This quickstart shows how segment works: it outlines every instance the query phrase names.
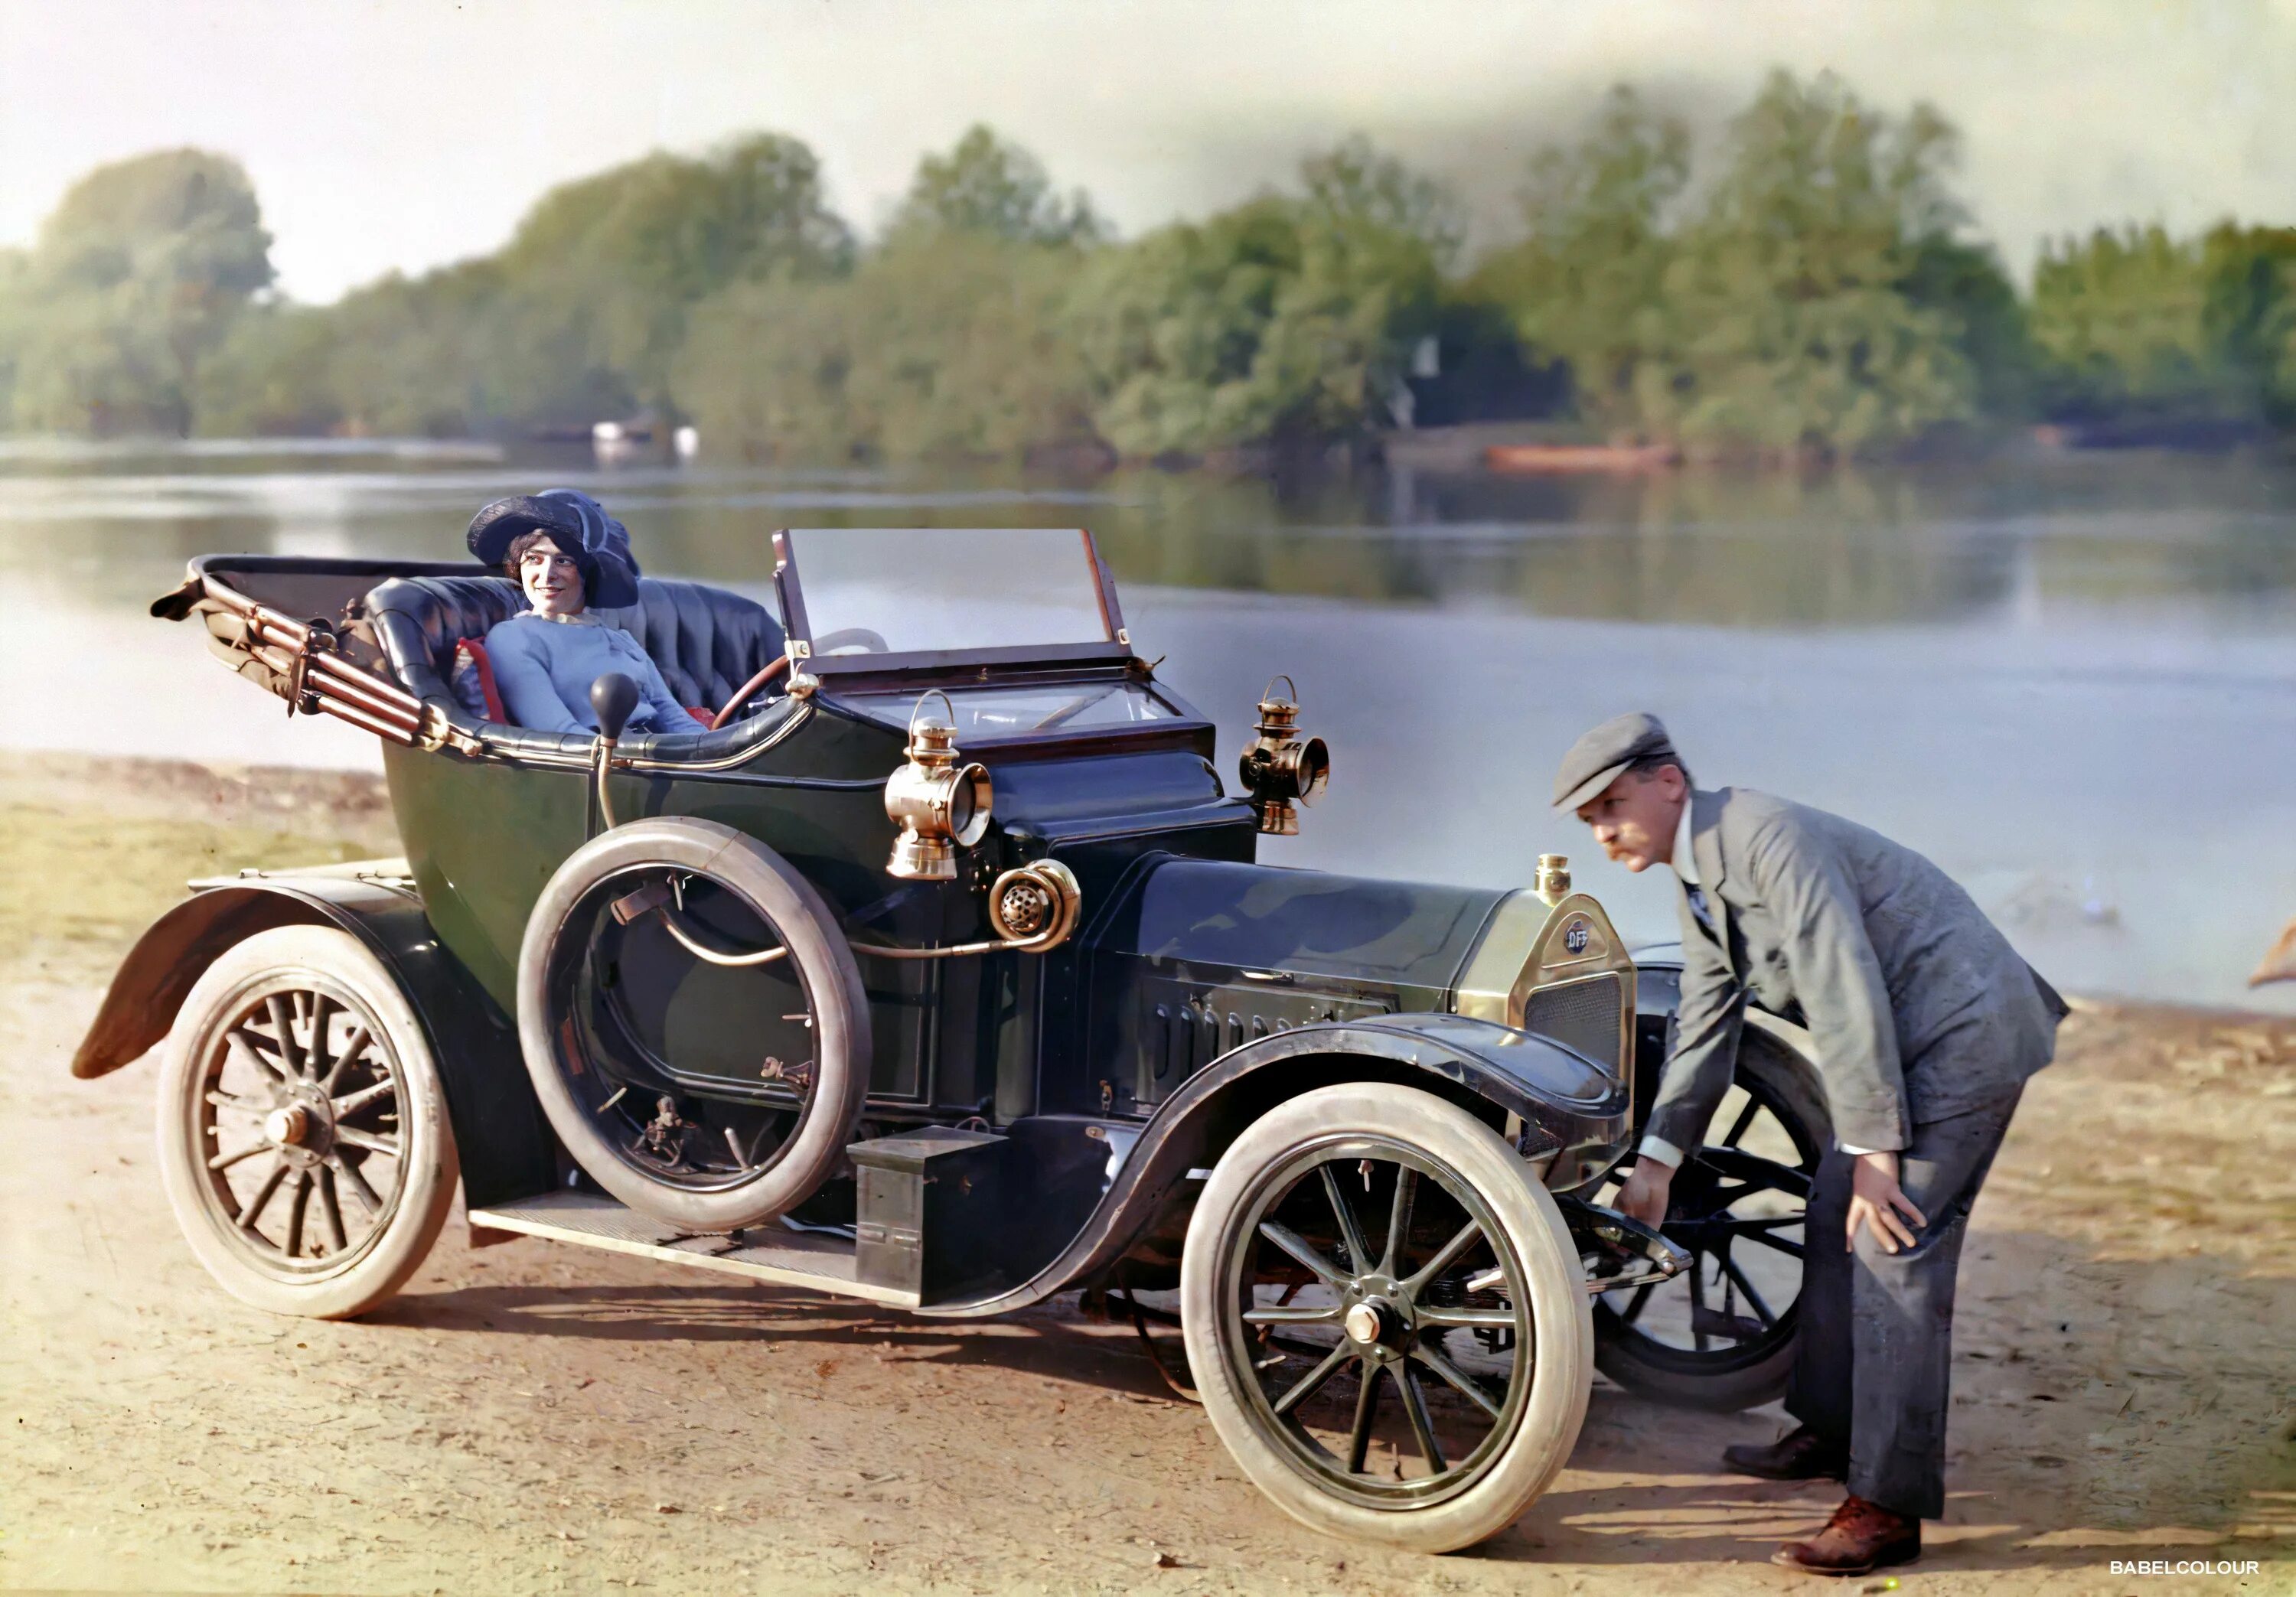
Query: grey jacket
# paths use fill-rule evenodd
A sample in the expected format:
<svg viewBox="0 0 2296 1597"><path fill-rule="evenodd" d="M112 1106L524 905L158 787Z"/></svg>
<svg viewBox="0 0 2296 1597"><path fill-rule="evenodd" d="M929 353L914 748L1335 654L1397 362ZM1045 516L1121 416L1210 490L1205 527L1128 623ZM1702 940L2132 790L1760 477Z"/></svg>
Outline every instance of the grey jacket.
<svg viewBox="0 0 2296 1597"><path fill-rule="evenodd" d="M1647 1131L1681 1148L1695 1149L1730 1083L1747 1001L1809 1028L1837 1138L1872 1150L1902 1150L1915 1124L1939 1120L1993 1100L2048 1064L2065 1006L1955 882L1923 856L1845 819L1752 790L1694 791L1691 815L1693 865L1713 928L1702 924L1685 889L1678 905L1685 954L1677 1041L1660 1077Z"/></svg>

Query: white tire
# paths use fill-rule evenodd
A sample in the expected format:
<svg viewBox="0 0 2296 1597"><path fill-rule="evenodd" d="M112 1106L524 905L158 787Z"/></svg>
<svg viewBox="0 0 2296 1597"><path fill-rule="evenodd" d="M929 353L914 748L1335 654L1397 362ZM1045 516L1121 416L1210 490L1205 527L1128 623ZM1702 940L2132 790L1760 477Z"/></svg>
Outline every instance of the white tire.
<svg viewBox="0 0 2296 1597"><path fill-rule="evenodd" d="M771 848L718 823L685 815L629 821L577 848L550 879L531 913L521 946L517 988L521 1051L540 1105L562 1145L590 1178L638 1213L696 1232L722 1233L769 1221L803 1202L839 1169L865 1103L873 1052L868 1001L855 956L826 901L796 868ZM770 990L786 980L788 999L767 1009L788 1011L753 1039L761 1056L770 1049L803 1063L809 1076L779 1120L735 1127L730 1118L702 1126L709 1115L748 1112L740 1096L679 1087L671 1097L648 1065L586 1044L573 1020L597 930L612 919L604 900L675 879L709 884L749 921L761 948L777 943L787 953L736 978ZM657 1158L640 1137L656 1105L682 1126L670 1158ZM627 930L661 936L663 925L650 910Z"/></svg>
<svg viewBox="0 0 2296 1597"><path fill-rule="evenodd" d="M333 1320L365 1314L396 1294L424 1260L449 1213L460 1170L445 1097L424 1030L391 973L359 939L336 928L299 925L263 931L226 950L193 985L169 1035L158 1085L158 1155L167 1196L193 1253L222 1286L245 1302L277 1313Z"/></svg>
<svg viewBox="0 0 2296 1597"><path fill-rule="evenodd" d="M1193 1377L1213 1426L1249 1478L1296 1519L1327 1533L1429 1553L1462 1549L1505 1529L1541 1494L1572 1451L1585 1415L1593 1373L1591 1314L1576 1249L1554 1200L1502 1137L1457 1106L1415 1088L1369 1082L1324 1087L1286 1102L1250 1126L1216 1165L1192 1216L1182 1264L1182 1319ZM1289 1274L1283 1301L1262 1297Z"/></svg>

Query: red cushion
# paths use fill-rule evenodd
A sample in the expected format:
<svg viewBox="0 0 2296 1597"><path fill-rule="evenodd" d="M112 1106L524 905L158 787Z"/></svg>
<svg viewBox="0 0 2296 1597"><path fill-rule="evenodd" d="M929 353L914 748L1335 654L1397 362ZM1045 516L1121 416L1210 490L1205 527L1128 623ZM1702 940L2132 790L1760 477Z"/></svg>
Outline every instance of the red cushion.
<svg viewBox="0 0 2296 1597"><path fill-rule="evenodd" d="M465 660L474 668L486 708L488 721L505 725L509 724L484 643L479 638L463 638L456 643L457 672Z"/></svg>

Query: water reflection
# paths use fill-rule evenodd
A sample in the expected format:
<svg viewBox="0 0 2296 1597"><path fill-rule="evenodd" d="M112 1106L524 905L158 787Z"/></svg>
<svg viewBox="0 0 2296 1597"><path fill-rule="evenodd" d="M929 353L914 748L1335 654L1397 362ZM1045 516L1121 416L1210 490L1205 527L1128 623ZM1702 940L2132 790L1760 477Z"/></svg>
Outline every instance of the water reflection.
<svg viewBox="0 0 2296 1597"><path fill-rule="evenodd" d="M754 586L771 572L767 535L777 525L1092 525L1119 578L1130 584L1639 622L1763 628L1857 628L1997 618L2031 626L2054 606L2145 607L2240 629L2285 624L2296 612L2296 473L2259 462L2124 457L1811 475L1683 472L1621 479L1397 472L1290 485L1140 471L1086 482L1018 484L986 474L654 468L598 471L582 452L493 459L471 446L366 443L330 454L245 442L155 455L118 446L76 447L57 456L0 448L0 569L50 573L97 602L117 602L156 574L163 584L188 554L217 547L454 557L469 512L496 495L560 481L595 492L630 522L650 569Z"/></svg>

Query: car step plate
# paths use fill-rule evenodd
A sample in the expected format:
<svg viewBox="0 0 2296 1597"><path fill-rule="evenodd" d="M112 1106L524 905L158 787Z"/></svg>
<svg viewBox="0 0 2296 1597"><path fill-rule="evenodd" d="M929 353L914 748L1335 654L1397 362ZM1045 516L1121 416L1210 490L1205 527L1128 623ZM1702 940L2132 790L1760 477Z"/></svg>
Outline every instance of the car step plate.
<svg viewBox="0 0 2296 1597"><path fill-rule="evenodd" d="M504 1231L726 1273L752 1279L906 1308L917 1308L920 1299L913 1291L864 1283L857 1279L854 1244L841 1237L790 1231L775 1223L746 1230L739 1245L724 1234L692 1234L639 1214L603 1193L556 1192L470 1211L472 1227Z"/></svg>

